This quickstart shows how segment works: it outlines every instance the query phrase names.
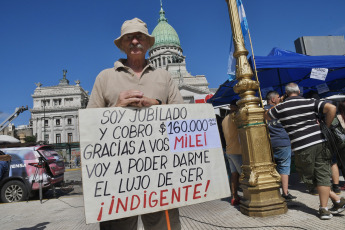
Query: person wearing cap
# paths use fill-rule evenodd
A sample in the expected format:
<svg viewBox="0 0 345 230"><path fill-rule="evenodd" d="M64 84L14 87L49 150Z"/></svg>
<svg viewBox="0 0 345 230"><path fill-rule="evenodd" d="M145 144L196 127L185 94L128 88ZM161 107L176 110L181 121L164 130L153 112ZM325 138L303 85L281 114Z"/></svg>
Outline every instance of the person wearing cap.
<svg viewBox="0 0 345 230"><path fill-rule="evenodd" d="M149 35L146 23L137 18L123 22L121 30L121 36L117 38L114 42L117 47L127 55L127 59L120 59L116 61L113 68L103 70L96 78L88 105L88 108L113 107L121 107L132 106L139 107L163 104L182 104L183 100L181 95L169 72L163 69L156 69L145 59L145 55L149 48L154 44L155 40L153 36Z"/></svg>
<svg viewBox="0 0 345 230"><path fill-rule="evenodd" d="M242 172L241 165L242 167L242 151L238 131L237 126L235 122L235 115L238 110L237 101L236 99L230 102L230 113L223 119L222 126L223 131L226 144L226 152L231 173L231 192L232 194L231 205L235 206L240 204L240 198L238 194L239 181L239 177Z"/></svg>
<svg viewBox="0 0 345 230"><path fill-rule="evenodd" d="M106 69L100 72L95 81L87 108L118 107L146 107L154 105L167 104L183 104L183 99L169 72L163 69L156 69L145 58L146 53L150 47L154 44L155 38L148 33L147 25L141 19L135 18L134 19L125 21L121 28L121 36L117 38L114 42L117 47L127 55L127 59L120 59L116 61L113 68ZM167 229L167 221L164 211L142 215L141 218L145 229L150 230L162 230ZM100 230L106 230L111 229L132 230L137 229L138 217L134 216L126 218L102 222L100 224ZM172 209L168 211L170 225L172 230L180 230L181 228L178 209Z"/></svg>

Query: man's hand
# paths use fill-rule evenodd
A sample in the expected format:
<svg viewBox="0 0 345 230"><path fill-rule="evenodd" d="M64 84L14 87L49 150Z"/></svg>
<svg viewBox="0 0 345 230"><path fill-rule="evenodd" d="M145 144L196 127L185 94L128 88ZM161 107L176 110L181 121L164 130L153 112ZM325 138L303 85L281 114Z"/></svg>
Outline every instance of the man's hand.
<svg viewBox="0 0 345 230"><path fill-rule="evenodd" d="M11 160L11 156L6 154L7 155L0 155L0 161L10 161Z"/></svg>
<svg viewBox="0 0 345 230"><path fill-rule="evenodd" d="M284 102L284 100L288 97L285 93L284 95L280 97L280 102L279 100L280 103Z"/></svg>
<svg viewBox="0 0 345 230"><path fill-rule="evenodd" d="M130 90L126 91L122 91L120 94L116 104L116 107L128 107L126 106L135 107L148 107L153 105L157 105L159 104L157 100L152 98L149 98L145 96L142 95L144 95L141 91L133 90Z"/></svg>
<svg viewBox="0 0 345 230"><path fill-rule="evenodd" d="M125 107L129 106L142 107L137 105L140 104L141 100L143 97L143 92L136 90L128 90L126 91L122 91L119 96L119 97L115 106L118 107Z"/></svg>
<svg viewBox="0 0 345 230"><path fill-rule="evenodd" d="M266 110L264 114L264 119L269 120L271 120L271 118L268 113L271 108L267 110Z"/></svg>
<svg viewBox="0 0 345 230"><path fill-rule="evenodd" d="M148 107L153 105L157 105L159 104L157 100L155 99L149 98L144 96L141 100L141 103L143 107Z"/></svg>
<svg viewBox="0 0 345 230"><path fill-rule="evenodd" d="M157 100L155 99L150 98L143 96L138 103L133 103L128 105L130 106L137 107L148 107L153 105L157 105L159 104Z"/></svg>

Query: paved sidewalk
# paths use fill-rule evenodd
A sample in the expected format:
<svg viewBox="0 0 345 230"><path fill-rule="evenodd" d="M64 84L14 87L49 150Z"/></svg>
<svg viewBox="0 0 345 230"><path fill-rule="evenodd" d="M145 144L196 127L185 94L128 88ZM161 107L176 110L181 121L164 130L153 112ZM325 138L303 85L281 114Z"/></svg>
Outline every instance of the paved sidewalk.
<svg viewBox="0 0 345 230"><path fill-rule="evenodd" d="M306 192L303 184L298 182L298 175L292 175L291 181L290 192L294 195L298 197L296 201L288 203L288 213L281 215L262 218L256 217L249 217L241 214L237 207L232 207L229 203L229 199L225 199L217 200L180 208L180 213L183 230L198 230L203 229L207 230L218 229L317 229L344 229L345 223L344 213L333 217L331 220L320 220L317 215L317 211L319 204L318 196L309 195ZM73 195L78 193L77 187L70 197L61 197L57 199L52 199L44 200L43 205L38 201L34 201L6 204L0 204L0 229L18 229L23 230L34 229L50 229L55 230L60 229L64 230L75 229L99 229L97 224L85 225L83 199L82 195ZM141 223L138 229L143 230ZM345 192L343 190L341 196L345 196ZM343 176L340 183L344 183ZM331 201L328 206L331 207Z"/></svg>

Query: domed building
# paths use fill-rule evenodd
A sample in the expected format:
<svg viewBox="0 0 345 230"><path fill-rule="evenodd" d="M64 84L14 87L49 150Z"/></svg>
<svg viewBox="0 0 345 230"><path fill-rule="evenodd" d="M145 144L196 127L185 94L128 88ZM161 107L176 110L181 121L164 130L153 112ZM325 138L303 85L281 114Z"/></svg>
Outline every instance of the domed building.
<svg viewBox="0 0 345 230"><path fill-rule="evenodd" d="M173 27L169 24L161 3L160 16L157 27L156 25L151 35L155 37L155 44L151 48L149 52L149 61L157 68L163 68L170 72L174 80L177 84L185 102L186 103L195 103L199 99L204 99L210 92L208 87L209 83L204 75L199 75L193 76L186 70L186 58L183 54L183 51L181 47L179 36Z"/></svg>

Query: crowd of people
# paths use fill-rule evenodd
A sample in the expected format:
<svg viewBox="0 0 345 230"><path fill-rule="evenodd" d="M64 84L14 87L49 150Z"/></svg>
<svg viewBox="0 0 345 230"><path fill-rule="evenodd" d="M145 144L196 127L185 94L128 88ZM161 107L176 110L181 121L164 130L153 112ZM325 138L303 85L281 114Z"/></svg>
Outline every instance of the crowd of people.
<svg viewBox="0 0 345 230"><path fill-rule="evenodd" d="M330 102L322 100L319 98L304 98L300 96L300 91L298 85L294 83L288 83L285 88L285 95L281 97L277 91L269 91L266 96L267 104L265 107L265 118L267 122L271 143L273 158L277 171L281 177L281 182L282 196L287 202L292 201L298 198L289 193L289 178L291 166L291 158L294 154L296 169L311 194L319 196L320 204L319 212L320 218L324 220L329 219L345 210L345 198L338 196L345 187L339 187L339 169L338 165L340 165L344 176L345 170L343 164L345 153L345 101L339 102L338 108ZM241 148L237 128L234 119L237 108L235 100L230 103L230 113L222 120L222 132L225 138L226 145L225 149L226 157L226 163L230 164L231 176L231 194L232 194L231 205L237 205L241 202L238 194L239 174L241 174ZM327 207L328 199L331 199L333 206L330 208Z"/></svg>
<svg viewBox="0 0 345 230"><path fill-rule="evenodd" d="M331 219L333 215L344 211L345 207L345 200L342 196L341 199L335 192L331 190L331 183L330 179L332 176L331 166L333 154L330 150L329 144L323 132L322 125L330 128L336 113L336 106L326 101L317 100L313 98L307 99L300 96L300 90L297 84L293 83L288 83L285 88L285 95L281 98L281 102L267 110L264 117L268 120L275 119L279 121L289 136L293 153L294 151L296 169L300 175L302 181L308 186L309 190L317 189L320 202L319 214L321 219ZM333 208L328 209L327 205L329 197L333 203ZM320 120L318 115L323 115L323 120Z"/></svg>
<svg viewBox="0 0 345 230"><path fill-rule="evenodd" d="M289 193L289 177L291 169L291 158L294 154L296 170L299 174L301 179L306 185L310 194L318 195L320 202L319 214L321 220L331 219L333 215L341 213L345 210L345 198L339 197L341 190L345 190L345 186L339 187L339 165L340 165L344 176L345 169L344 164L345 148L345 101L340 102L337 107L330 102L322 100L319 98L304 98L300 96L300 91L298 85L294 83L288 83L285 88L285 95L281 97L277 91L269 91L266 96L265 117L268 127L272 150L273 158L277 171L281 177L281 182L282 196L286 202L296 200L297 197ZM237 110L236 99L230 103L230 112L222 121L222 130L221 134L224 135L225 143L224 151L226 156L226 163L230 165L231 202L232 205L240 205L240 196L238 195L239 183L239 176L241 173L242 158L241 157L242 152L235 119L235 113ZM331 199L333 206L330 208L327 207L328 199ZM327 136L324 132L328 132Z"/></svg>

